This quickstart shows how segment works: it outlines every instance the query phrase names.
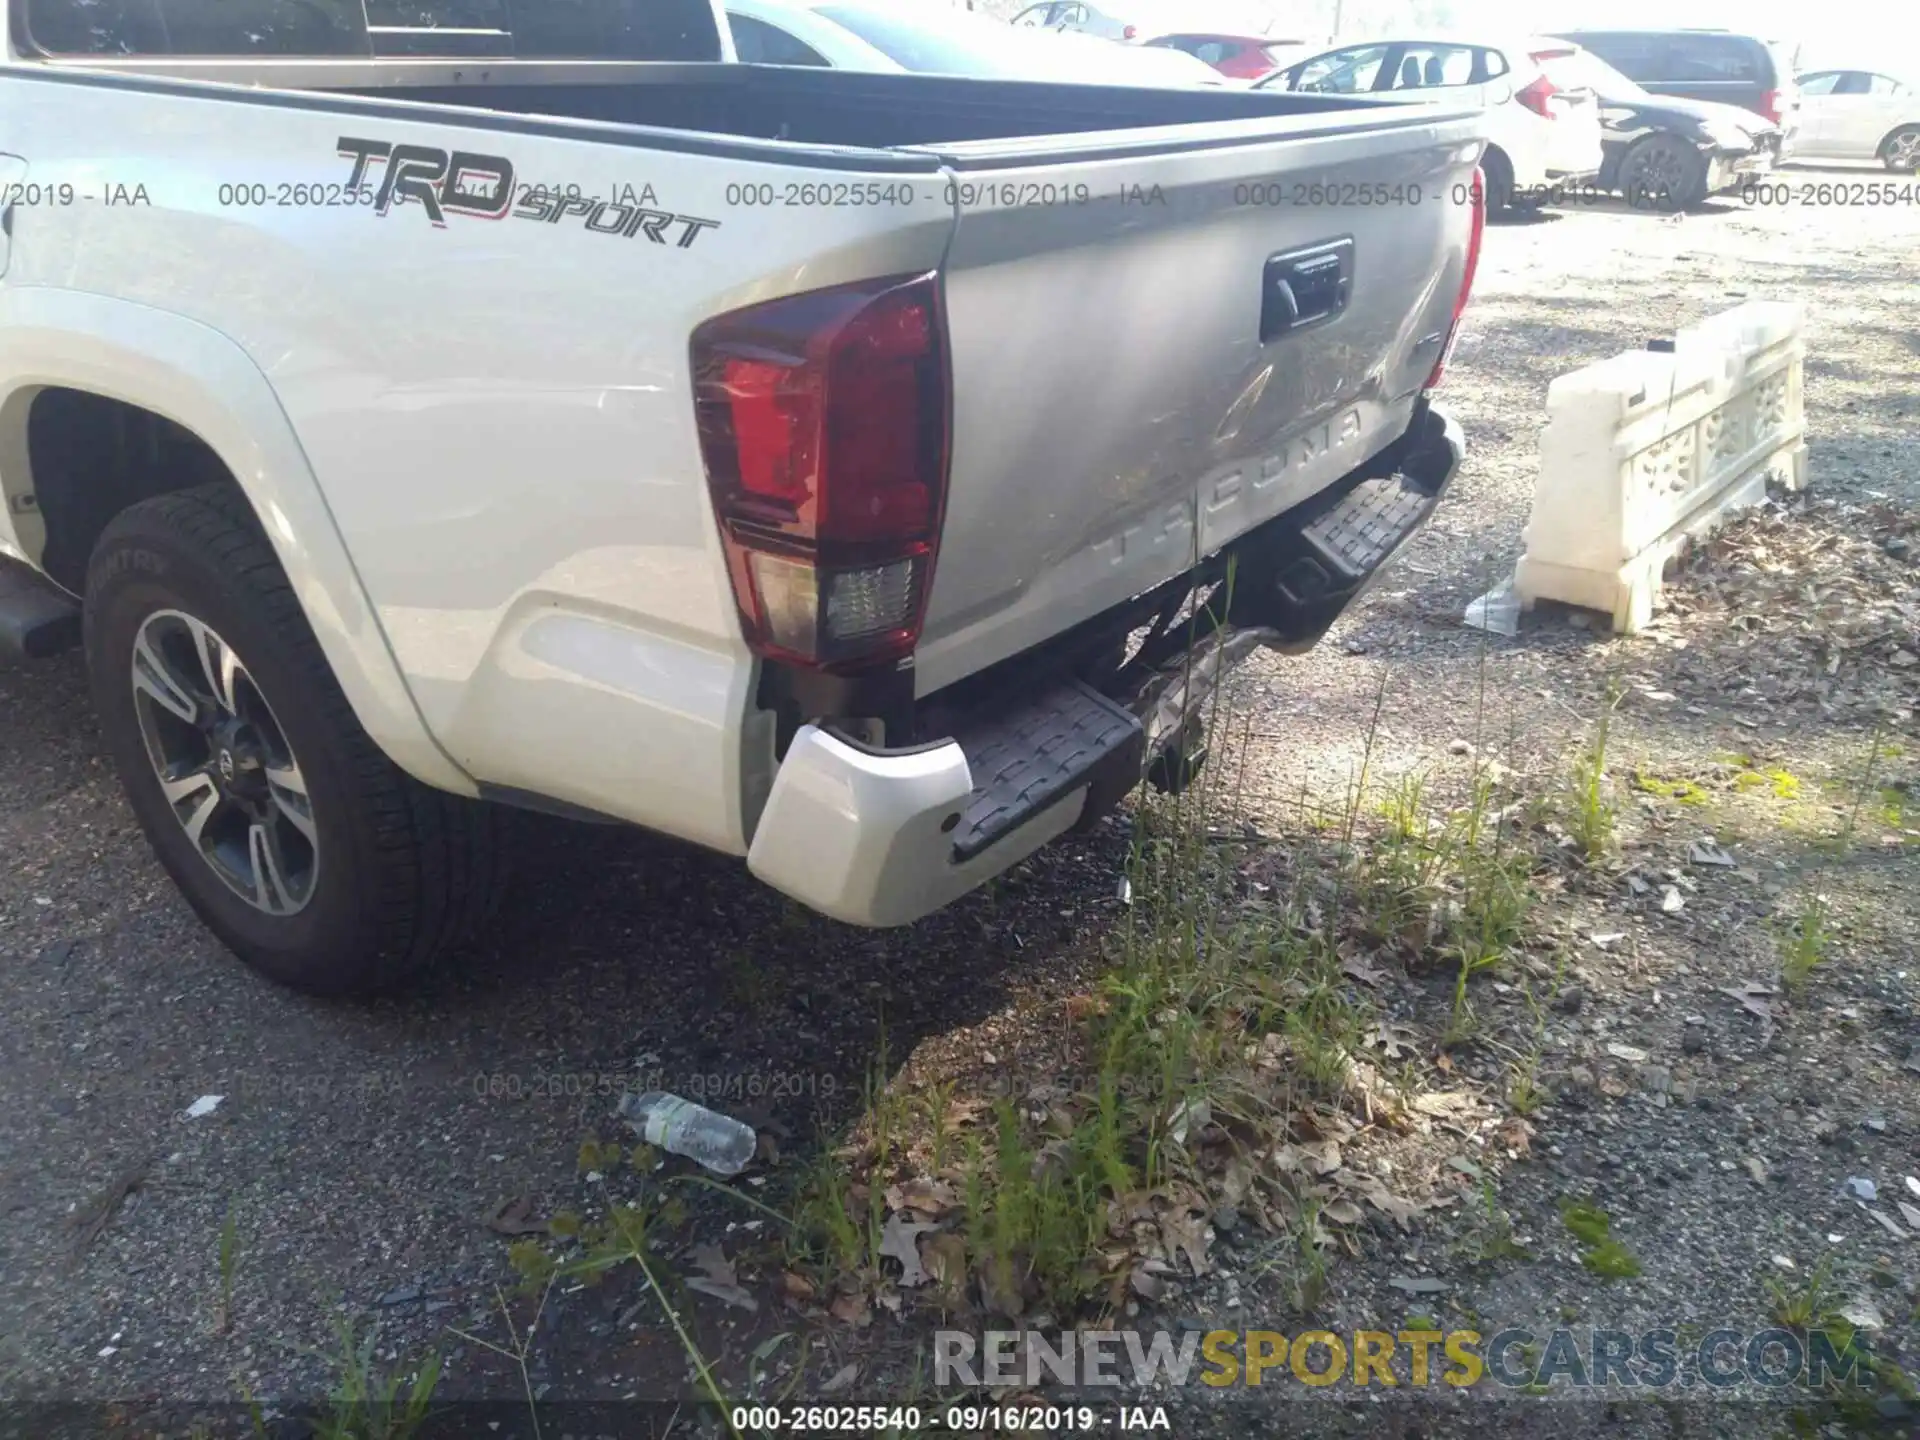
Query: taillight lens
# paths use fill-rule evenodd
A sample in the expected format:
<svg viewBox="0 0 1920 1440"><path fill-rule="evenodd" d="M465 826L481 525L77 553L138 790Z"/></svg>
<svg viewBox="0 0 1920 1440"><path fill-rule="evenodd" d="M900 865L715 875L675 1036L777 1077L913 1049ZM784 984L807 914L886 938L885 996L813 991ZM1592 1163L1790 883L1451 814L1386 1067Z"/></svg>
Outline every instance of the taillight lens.
<svg viewBox="0 0 1920 1440"><path fill-rule="evenodd" d="M1552 95L1559 93L1559 87L1544 76L1540 76L1518 91L1514 97L1519 104L1545 119L1554 119L1555 115L1548 102Z"/></svg>
<svg viewBox="0 0 1920 1440"><path fill-rule="evenodd" d="M948 366L937 282L929 275L867 282L800 294L716 317L696 328L692 341L696 417L709 485L745 637L756 654L820 669L849 670L898 659L916 647L932 580L946 493L948 437Z"/></svg>
<svg viewBox="0 0 1920 1440"><path fill-rule="evenodd" d="M1470 231L1461 283L1453 308L1449 329L1439 357L1425 383L1425 388L1430 390L1440 384L1460 331L1462 318L1470 297L1481 252L1486 213L1485 182L1483 172L1476 169L1470 188Z"/></svg>
<svg viewBox="0 0 1920 1440"><path fill-rule="evenodd" d="M1137 30L1135 26L1131 25L1125 25L1123 32L1123 39L1129 41L1134 40L1137 34Z"/></svg>
<svg viewBox="0 0 1920 1440"><path fill-rule="evenodd" d="M1776 90L1770 90L1763 93L1759 102L1759 113L1773 124L1779 125L1784 123L1783 92Z"/></svg>

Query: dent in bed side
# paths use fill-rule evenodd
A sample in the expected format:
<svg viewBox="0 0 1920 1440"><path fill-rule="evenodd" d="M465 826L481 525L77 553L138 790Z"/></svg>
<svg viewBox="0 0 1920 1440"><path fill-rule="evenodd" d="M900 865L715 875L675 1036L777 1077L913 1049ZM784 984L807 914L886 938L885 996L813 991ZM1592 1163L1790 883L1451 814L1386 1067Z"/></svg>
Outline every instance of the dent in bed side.
<svg viewBox="0 0 1920 1440"><path fill-rule="evenodd" d="M35 396L47 387L72 387L154 411L193 432L215 452L245 492L294 588L346 698L369 735L394 762L426 784L472 796L476 787L433 741L411 699L310 467L267 379L237 344L203 324L154 308L76 291L26 286L0 291L0 461L0 488L6 494L19 549L27 560L36 560L45 535L23 497L32 494L26 422Z"/></svg>

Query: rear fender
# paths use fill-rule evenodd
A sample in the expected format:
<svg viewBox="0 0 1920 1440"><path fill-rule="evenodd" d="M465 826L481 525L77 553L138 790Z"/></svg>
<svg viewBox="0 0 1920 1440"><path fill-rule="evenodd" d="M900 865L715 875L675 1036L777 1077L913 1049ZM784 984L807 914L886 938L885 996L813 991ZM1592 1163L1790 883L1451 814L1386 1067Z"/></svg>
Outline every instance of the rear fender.
<svg viewBox="0 0 1920 1440"><path fill-rule="evenodd" d="M226 336L198 322L155 308L76 291L24 286L0 293L0 487L16 520L13 547L29 562L37 561L45 538L27 500L33 493L27 420L35 396L50 386L76 389L142 407L189 429L212 449L248 497L354 713L375 743L398 765L423 782L458 794L477 794L473 781L435 744L411 698L308 460L268 380L248 355Z"/></svg>

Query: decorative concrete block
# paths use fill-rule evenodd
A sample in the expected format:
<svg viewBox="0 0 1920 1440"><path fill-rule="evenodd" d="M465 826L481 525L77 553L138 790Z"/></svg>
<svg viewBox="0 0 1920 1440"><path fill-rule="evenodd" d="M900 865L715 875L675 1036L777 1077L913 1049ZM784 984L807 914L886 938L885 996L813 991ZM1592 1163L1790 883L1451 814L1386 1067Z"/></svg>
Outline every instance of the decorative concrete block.
<svg viewBox="0 0 1920 1440"><path fill-rule="evenodd" d="M1513 587L1526 609L1545 598L1608 613L1618 634L1634 631L1650 620L1666 564L1690 539L1709 533L1729 513L1764 499L1769 480L1796 491L1805 485L1804 312L1797 304L1752 301L1676 333L1671 350L1629 352L1555 379L1550 386L1533 504Z"/></svg>

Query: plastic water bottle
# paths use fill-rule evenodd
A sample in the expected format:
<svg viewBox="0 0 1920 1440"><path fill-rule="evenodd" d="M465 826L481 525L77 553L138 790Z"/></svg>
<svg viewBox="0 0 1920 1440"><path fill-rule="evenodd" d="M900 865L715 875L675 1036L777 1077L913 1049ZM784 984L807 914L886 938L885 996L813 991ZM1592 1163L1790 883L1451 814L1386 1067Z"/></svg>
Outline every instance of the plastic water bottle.
<svg viewBox="0 0 1920 1440"><path fill-rule="evenodd" d="M622 1095L616 1112L646 1143L692 1160L707 1169L724 1176L736 1175L753 1159L757 1149L756 1131L736 1119L710 1110L694 1102L664 1091Z"/></svg>

